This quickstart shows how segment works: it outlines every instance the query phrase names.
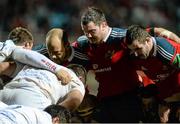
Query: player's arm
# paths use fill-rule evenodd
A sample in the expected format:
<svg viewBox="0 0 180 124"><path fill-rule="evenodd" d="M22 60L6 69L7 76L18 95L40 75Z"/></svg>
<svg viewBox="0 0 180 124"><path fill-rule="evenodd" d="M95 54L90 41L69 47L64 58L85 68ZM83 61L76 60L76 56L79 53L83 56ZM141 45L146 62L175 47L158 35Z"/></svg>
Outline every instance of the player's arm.
<svg viewBox="0 0 180 124"><path fill-rule="evenodd" d="M62 66L55 63L43 55L35 51L24 49L16 48L12 53L12 59L25 64L30 65L37 68L40 68L48 70L52 72L61 80L63 84L66 84L70 82L73 78L69 73L68 70L70 70Z"/></svg>
<svg viewBox="0 0 180 124"><path fill-rule="evenodd" d="M161 36L172 40L178 43L180 43L180 39L179 36L172 32L166 29L159 27L153 27L145 29L153 36Z"/></svg>
<svg viewBox="0 0 180 124"><path fill-rule="evenodd" d="M180 38L174 33L170 31L163 28L155 27L154 30L155 33L158 34L159 34L159 36L165 37L170 39L178 43L180 43Z"/></svg>
<svg viewBox="0 0 180 124"><path fill-rule="evenodd" d="M63 106L68 109L68 110L73 111L78 108L78 107L81 103L84 97L78 90L73 90L75 91L70 91L72 92L68 93L67 98L62 102L58 104L62 106Z"/></svg>
<svg viewBox="0 0 180 124"><path fill-rule="evenodd" d="M1 62L0 65L0 75L2 75L11 76L15 70L16 69L16 65L15 62L9 61L11 62Z"/></svg>
<svg viewBox="0 0 180 124"><path fill-rule="evenodd" d="M73 81L69 84L70 88L70 92L67 94L66 99L62 102L58 104L61 105L70 110L70 111L74 111L81 103L84 97L85 93L85 88L83 83L71 70L71 75L75 77Z"/></svg>
<svg viewBox="0 0 180 124"><path fill-rule="evenodd" d="M13 41L9 40L4 41L6 42L0 42L0 62L2 62L9 58L10 58L10 56L12 52L15 48L16 47L18 46L14 45Z"/></svg>
<svg viewBox="0 0 180 124"><path fill-rule="evenodd" d="M179 43L175 43L175 42L169 39L166 39L162 38L160 43L162 43L158 46L162 47L158 49L159 57L162 61L162 62L166 62L164 63L169 64L177 69L180 69L180 45ZM157 37L156 39L158 39Z"/></svg>

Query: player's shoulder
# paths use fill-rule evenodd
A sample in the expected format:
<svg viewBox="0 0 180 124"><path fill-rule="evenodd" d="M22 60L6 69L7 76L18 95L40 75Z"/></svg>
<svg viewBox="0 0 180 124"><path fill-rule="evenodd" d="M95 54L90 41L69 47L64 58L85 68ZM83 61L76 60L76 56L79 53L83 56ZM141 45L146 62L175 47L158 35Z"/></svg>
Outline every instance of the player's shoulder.
<svg viewBox="0 0 180 124"><path fill-rule="evenodd" d="M162 47L167 47L172 46L173 47L174 46L173 42L169 39L162 37L154 37L156 41L156 44ZM175 42L174 41L174 43L175 43Z"/></svg>
<svg viewBox="0 0 180 124"><path fill-rule="evenodd" d="M36 44L38 45L34 45L32 49L32 50L37 51L41 51L42 49L46 49L46 45L44 44Z"/></svg>
<svg viewBox="0 0 180 124"><path fill-rule="evenodd" d="M88 42L88 38L84 35L83 35L79 37L78 36L77 42L81 43L85 43Z"/></svg>
<svg viewBox="0 0 180 124"><path fill-rule="evenodd" d="M126 32L127 30L128 29L124 28L112 27L112 31L119 32Z"/></svg>
<svg viewBox="0 0 180 124"><path fill-rule="evenodd" d="M169 53L167 54L172 56L173 55L175 51L175 47L170 40L162 37L155 37L157 47L157 51L158 49L159 53L164 54L166 55L167 53Z"/></svg>
<svg viewBox="0 0 180 124"><path fill-rule="evenodd" d="M115 44L113 43L118 44L120 43L121 44L126 35L127 29L113 27L111 30L110 34L107 40L107 43L111 44Z"/></svg>
<svg viewBox="0 0 180 124"><path fill-rule="evenodd" d="M77 42L79 47L83 48L88 46L88 39L85 35L81 35L83 36L78 37Z"/></svg>
<svg viewBox="0 0 180 124"><path fill-rule="evenodd" d="M124 34L122 35L126 34L127 30L126 28L121 28L113 27L112 29L112 33L113 33Z"/></svg>
<svg viewBox="0 0 180 124"><path fill-rule="evenodd" d="M44 55L45 56L49 58L49 56L47 48L45 44L39 44L35 45L32 49L33 50Z"/></svg>
<svg viewBox="0 0 180 124"><path fill-rule="evenodd" d="M110 38L111 38L115 39L113 38L119 39L120 37L120 39L126 36L127 29L121 28L119 28L113 27L110 34Z"/></svg>

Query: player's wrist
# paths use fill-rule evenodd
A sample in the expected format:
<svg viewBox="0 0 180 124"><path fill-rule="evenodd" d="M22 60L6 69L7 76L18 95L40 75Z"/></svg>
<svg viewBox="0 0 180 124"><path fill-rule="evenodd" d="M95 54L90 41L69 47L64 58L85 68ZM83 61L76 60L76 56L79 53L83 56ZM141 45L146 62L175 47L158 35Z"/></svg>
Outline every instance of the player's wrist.
<svg viewBox="0 0 180 124"><path fill-rule="evenodd" d="M53 70L54 70L54 72L55 74L59 72L61 69L62 71L64 67L60 65L56 65Z"/></svg>

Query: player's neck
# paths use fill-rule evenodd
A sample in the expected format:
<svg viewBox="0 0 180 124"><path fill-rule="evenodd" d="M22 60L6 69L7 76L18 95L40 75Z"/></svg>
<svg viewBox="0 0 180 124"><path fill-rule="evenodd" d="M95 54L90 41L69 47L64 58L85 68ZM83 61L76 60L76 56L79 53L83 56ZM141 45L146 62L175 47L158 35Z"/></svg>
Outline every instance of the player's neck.
<svg viewBox="0 0 180 124"><path fill-rule="evenodd" d="M72 53L72 50L70 46L66 49L66 54L67 52L65 59L67 62Z"/></svg>
<svg viewBox="0 0 180 124"><path fill-rule="evenodd" d="M109 33L110 29L110 28L111 27L107 26L104 31L103 35L103 39L102 39L103 41L103 43Z"/></svg>
<svg viewBox="0 0 180 124"><path fill-rule="evenodd" d="M153 41L153 39L151 37L150 39L149 45L150 49L150 55L153 56L154 51L155 47Z"/></svg>

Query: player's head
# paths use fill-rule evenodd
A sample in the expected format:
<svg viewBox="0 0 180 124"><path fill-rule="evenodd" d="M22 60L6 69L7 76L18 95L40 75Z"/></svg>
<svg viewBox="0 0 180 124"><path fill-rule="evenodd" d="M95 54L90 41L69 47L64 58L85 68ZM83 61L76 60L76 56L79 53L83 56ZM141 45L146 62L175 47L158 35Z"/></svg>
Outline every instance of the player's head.
<svg viewBox="0 0 180 124"><path fill-rule="evenodd" d="M83 83L86 87L87 72L85 68L81 65L77 64L69 64L71 65L66 66L73 71L77 76L78 78L79 76L79 78Z"/></svg>
<svg viewBox="0 0 180 124"><path fill-rule="evenodd" d="M53 124L68 123L72 122L71 121L71 114L69 110L62 106L58 105L50 105L43 110L45 111L51 115L52 117Z"/></svg>
<svg viewBox="0 0 180 124"><path fill-rule="evenodd" d="M128 47L132 52L136 56L140 58L145 59L149 56L151 51L152 51L153 44L151 38L151 37L147 31L142 27L138 25L131 25L133 26L129 26L127 31L126 38L126 42Z"/></svg>
<svg viewBox="0 0 180 124"><path fill-rule="evenodd" d="M46 38L46 47L47 47L50 58L55 62L59 64L61 64L68 58L70 45L68 41L68 37L66 32L63 30L59 28L54 28L52 29L47 33Z"/></svg>
<svg viewBox="0 0 180 124"><path fill-rule="evenodd" d="M34 40L32 35L30 31L28 31L28 29L21 27L17 27L15 28L11 31L10 32L8 36L8 39L10 39L17 45L22 46L27 49L32 49L33 44Z"/></svg>
<svg viewBox="0 0 180 124"><path fill-rule="evenodd" d="M108 27L106 19L104 13L99 9L94 7L90 7L86 10L85 10L81 17L81 26L84 33L87 37L89 39L90 43L98 44L104 40L106 35L106 32Z"/></svg>

